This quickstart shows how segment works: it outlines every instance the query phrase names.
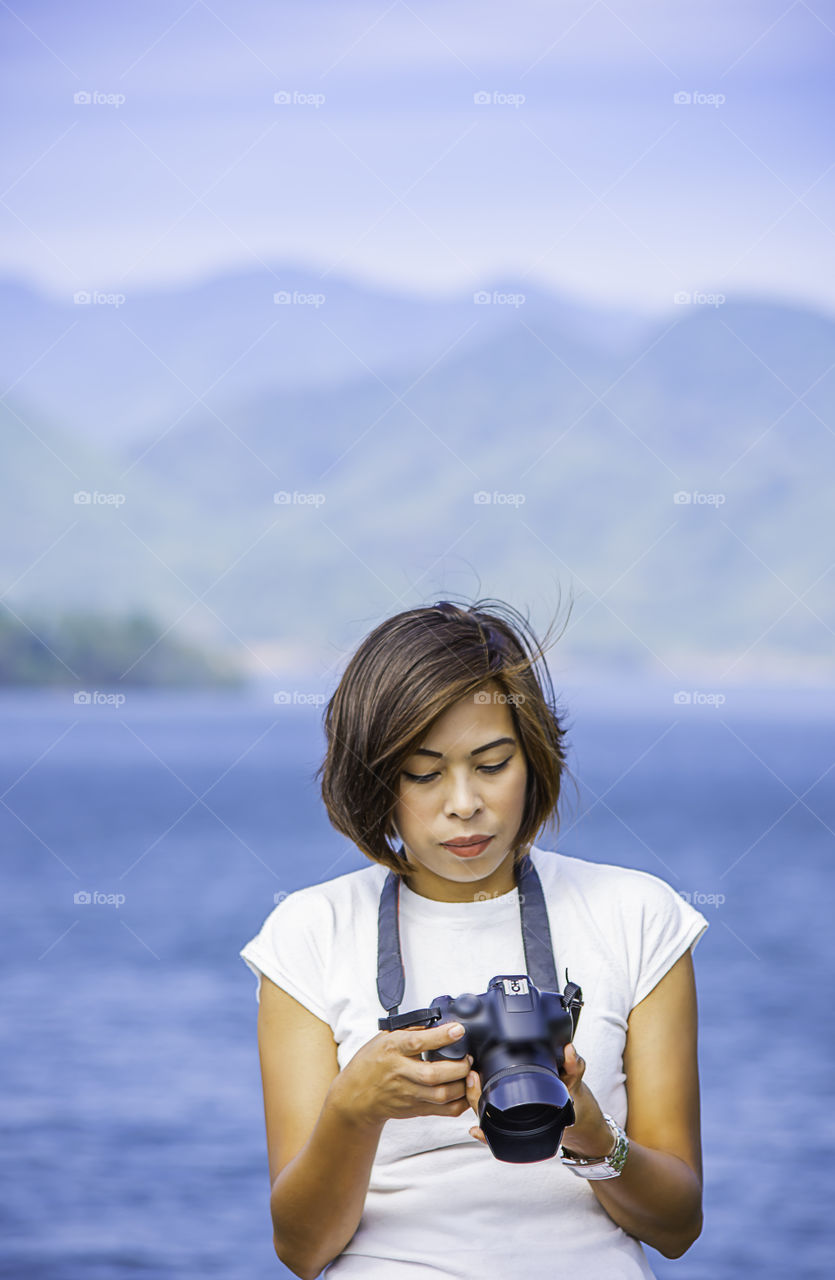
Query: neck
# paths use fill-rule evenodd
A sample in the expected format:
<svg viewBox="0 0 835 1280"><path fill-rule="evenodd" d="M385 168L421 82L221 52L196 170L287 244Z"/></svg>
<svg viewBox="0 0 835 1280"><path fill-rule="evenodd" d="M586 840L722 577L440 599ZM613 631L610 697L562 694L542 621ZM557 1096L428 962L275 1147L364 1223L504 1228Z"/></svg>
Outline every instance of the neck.
<svg viewBox="0 0 835 1280"><path fill-rule="evenodd" d="M410 865L410 870L402 874L402 880L412 892L427 899L442 902L470 902L509 895L518 885L517 859L509 867L501 866L491 875L480 881L460 882L449 880L435 874L422 867L416 869Z"/></svg>

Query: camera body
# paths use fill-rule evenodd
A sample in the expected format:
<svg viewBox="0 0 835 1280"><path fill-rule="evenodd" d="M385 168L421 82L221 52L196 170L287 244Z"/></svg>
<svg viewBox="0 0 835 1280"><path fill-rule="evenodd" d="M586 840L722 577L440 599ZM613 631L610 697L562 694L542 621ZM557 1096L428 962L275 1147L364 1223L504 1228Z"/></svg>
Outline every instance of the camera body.
<svg viewBox="0 0 835 1280"><path fill-rule="evenodd" d="M527 974L493 976L485 993L437 996L419 1020L430 1025L459 1022L466 1033L453 1043L421 1054L424 1060L461 1060L470 1055L483 1083L478 1108L479 1122L494 1157L508 1163L530 1163L554 1157L559 1147L564 1129L574 1123L575 1115L570 1096L558 1073L564 1063L564 1047L572 1041L583 1000L580 986L568 982L564 993L539 990Z"/></svg>

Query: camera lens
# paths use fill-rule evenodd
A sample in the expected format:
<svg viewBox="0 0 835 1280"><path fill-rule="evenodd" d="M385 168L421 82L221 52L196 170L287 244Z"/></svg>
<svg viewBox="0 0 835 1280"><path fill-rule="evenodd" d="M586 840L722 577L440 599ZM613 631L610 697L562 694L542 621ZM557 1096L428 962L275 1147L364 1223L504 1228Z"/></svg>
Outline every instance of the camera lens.
<svg viewBox="0 0 835 1280"><path fill-rule="evenodd" d="M502 1111L488 1105L485 1109L493 1122L506 1132L513 1131L524 1132L549 1123L553 1120L556 1110L552 1105L537 1103L530 1103L512 1107Z"/></svg>

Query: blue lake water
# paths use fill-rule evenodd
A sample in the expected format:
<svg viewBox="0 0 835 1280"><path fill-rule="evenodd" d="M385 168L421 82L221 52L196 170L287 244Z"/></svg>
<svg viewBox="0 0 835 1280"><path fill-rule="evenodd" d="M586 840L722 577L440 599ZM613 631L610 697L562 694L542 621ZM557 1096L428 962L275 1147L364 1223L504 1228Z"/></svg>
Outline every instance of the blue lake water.
<svg viewBox="0 0 835 1280"><path fill-rule="evenodd" d="M321 755L320 711L316 706L274 704L270 691L248 695L129 693L124 706L74 706L71 693L5 693L0 696L0 846L2 850L0 1032L1 1117L0 1276L42 1280L197 1277L245 1280L287 1274L272 1250L261 1086L257 1055L255 981L237 954L283 892L367 865L361 854L329 827L312 775ZM705 1189L705 1231L685 1257L673 1262L647 1251L658 1277L697 1280L832 1278L835 1246L835 1004L835 794L835 702L832 691L728 697L725 706L675 705L666 691L614 698L590 687L569 698L572 767L581 795L568 788L560 833L541 836L540 847L651 871L690 895L712 924L695 953L699 998Z"/></svg>

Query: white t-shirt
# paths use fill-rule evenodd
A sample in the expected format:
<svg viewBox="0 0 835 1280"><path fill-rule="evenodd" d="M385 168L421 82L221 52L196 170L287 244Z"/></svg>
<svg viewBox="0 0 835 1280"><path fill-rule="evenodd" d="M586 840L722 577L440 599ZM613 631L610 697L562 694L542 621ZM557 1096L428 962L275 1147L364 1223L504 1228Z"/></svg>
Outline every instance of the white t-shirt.
<svg viewBox="0 0 835 1280"><path fill-rule="evenodd" d="M470 1108L459 1117L431 1116L389 1120L382 1129L360 1225L346 1248L322 1272L329 1278L358 1277L369 1280L435 1276L458 1280L541 1280L571 1273L586 1280L635 1280L653 1275L640 1242L622 1230L602 1208L589 1182L576 1176L556 1158L527 1164L503 1163L467 1132L478 1120ZM587 861L535 848L529 851L544 891L560 989L568 978L581 986L584 1000L574 1044L586 1063L584 1080L603 1110L625 1127L627 1102L622 1059L629 1013L708 927L708 921L662 879L641 871ZM340 1069L378 1032L377 1019L386 1014L377 996L377 915L387 869L373 862L367 867L291 893L276 906L240 955L259 980L261 972L332 1027ZM438 902L416 894L401 882L399 924L406 986L399 1012L426 1007L441 994L484 993L494 975L525 972L518 891L467 903Z"/></svg>

